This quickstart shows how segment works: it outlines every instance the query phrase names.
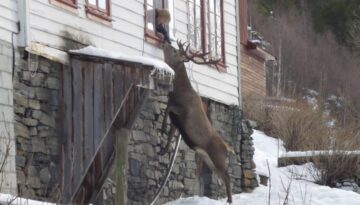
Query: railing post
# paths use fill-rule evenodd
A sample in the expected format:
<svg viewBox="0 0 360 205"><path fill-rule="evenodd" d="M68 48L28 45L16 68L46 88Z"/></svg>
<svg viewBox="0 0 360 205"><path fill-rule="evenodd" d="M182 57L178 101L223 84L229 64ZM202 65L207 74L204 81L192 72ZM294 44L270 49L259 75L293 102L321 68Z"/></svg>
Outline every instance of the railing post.
<svg viewBox="0 0 360 205"><path fill-rule="evenodd" d="M116 140L116 165L115 173L116 175L116 190L115 205L126 205L127 201L127 175L128 153L128 147L129 137L131 130L129 129L123 128L119 128L121 129L116 130L115 134Z"/></svg>

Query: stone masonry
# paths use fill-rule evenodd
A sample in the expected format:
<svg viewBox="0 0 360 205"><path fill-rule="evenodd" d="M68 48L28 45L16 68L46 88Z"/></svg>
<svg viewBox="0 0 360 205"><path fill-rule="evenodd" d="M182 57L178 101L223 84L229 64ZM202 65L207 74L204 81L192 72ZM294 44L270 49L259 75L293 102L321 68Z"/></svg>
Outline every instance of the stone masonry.
<svg viewBox="0 0 360 205"><path fill-rule="evenodd" d="M166 94L152 93L152 95L146 104L135 124L130 141L129 148L128 187L128 204L137 205L148 204L155 195L165 177L166 171L170 163L172 152L163 156L158 154L161 149L166 143L166 136L161 137L161 128L167 101ZM209 100L205 100L208 105L208 116L214 126L225 139L230 144L234 147L237 155L230 155L230 167L229 171L232 176L233 188L233 193L239 193L245 191L250 191L258 185L254 171L255 167L252 158L254 152L251 135L252 131L247 121L243 120L241 111L236 107L231 107ZM180 149L168 182L160 196L156 204L162 204L168 201L183 197L198 195L207 196L213 198L225 198L225 187L219 183L220 179L207 168L196 155L194 151L190 150L187 145L181 142ZM112 176L104 186L102 197L104 201L98 203L103 204L114 204L114 176ZM174 150L175 144L175 140L172 147Z"/></svg>
<svg viewBox="0 0 360 205"><path fill-rule="evenodd" d="M10 43L0 40L0 164L6 163L4 165L0 170L0 192L5 193L17 194L16 176L15 163L15 148L14 127L13 94L12 71L12 48Z"/></svg>
<svg viewBox="0 0 360 205"><path fill-rule="evenodd" d="M59 81L61 70L61 65L38 56L33 55L29 55L27 61L22 60L17 69L14 84L14 101L15 123L16 149L16 167L18 190L20 195L27 198L51 201L56 201L59 196L59 186L60 180L58 179L59 157L59 143L61 132L57 129L57 125L59 105Z"/></svg>

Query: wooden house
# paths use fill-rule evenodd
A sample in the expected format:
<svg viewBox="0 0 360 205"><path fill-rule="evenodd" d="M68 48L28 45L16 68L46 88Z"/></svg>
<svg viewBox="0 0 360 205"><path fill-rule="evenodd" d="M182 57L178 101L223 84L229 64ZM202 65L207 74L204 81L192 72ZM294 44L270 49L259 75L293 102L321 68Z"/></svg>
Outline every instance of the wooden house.
<svg viewBox="0 0 360 205"><path fill-rule="evenodd" d="M6 116L4 120L0 119L0 124L9 128L12 147L9 159L11 165L6 173L9 180L7 191L32 198L42 198L66 202L87 203L96 199L114 158L114 134L113 125L132 128L135 119L148 95L149 90L170 90L172 81L152 72L156 66L122 59L110 58L95 54L86 54L69 51L80 49L90 45L109 53L119 52L132 56L163 59L163 52L160 46L160 40L155 30L154 9L166 8L170 11L171 21L167 28L171 39L190 42L191 49L203 52L210 52L210 56L222 59L219 64L220 72L212 66L187 63L187 71L193 86L203 98L219 104L216 109L228 109L230 105L240 105L243 89L263 94L263 59L261 54L249 52L240 34L243 21L239 15L242 1L232 0L101 0L1 0L0 5L0 109ZM254 73L255 77L243 77L241 73ZM256 80L259 85L247 86L248 82ZM58 184L53 187L45 187L45 184ZM240 64L240 59L244 54L251 57L244 57ZM256 60L254 71L248 65L254 65ZM53 190L61 190L60 196Z"/></svg>
<svg viewBox="0 0 360 205"><path fill-rule="evenodd" d="M241 45L240 43L241 51L241 61L240 65L241 69L241 90L244 97L248 96L259 97L263 97L267 96L266 79L266 66L268 61L275 61L274 57L265 50L254 41L249 34L248 25L248 6L247 0L240 0L240 37Z"/></svg>

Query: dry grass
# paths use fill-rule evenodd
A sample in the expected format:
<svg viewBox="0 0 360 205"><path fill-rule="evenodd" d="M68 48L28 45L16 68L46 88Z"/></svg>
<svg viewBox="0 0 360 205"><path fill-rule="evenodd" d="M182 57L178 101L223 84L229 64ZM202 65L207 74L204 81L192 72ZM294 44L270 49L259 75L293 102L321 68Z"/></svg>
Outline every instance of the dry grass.
<svg viewBox="0 0 360 205"><path fill-rule="evenodd" d="M302 151L311 150L328 149L330 145L329 134L330 136L330 128L323 122L326 120L324 116L324 110L321 108L314 108L303 102L298 101L293 105L294 109L292 110L281 111L275 112L271 112L270 116L271 120L272 133L284 141L286 149L290 151Z"/></svg>

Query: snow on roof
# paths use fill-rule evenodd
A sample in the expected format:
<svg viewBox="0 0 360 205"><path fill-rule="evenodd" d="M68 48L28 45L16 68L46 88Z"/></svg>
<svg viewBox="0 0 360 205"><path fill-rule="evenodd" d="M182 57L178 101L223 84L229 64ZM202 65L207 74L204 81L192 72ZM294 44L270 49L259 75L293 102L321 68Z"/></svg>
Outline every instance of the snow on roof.
<svg viewBox="0 0 360 205"><path fill-rule="evenodd" d="M174 72L172 68L169 66L163 61L158 59L147 57L142 56L130 55L119 52L115 52L102 49L91 46L88 46L78 50L71 50L69 51L70 53L81 54L100 57L126 61L144 64L145 65L153 66L155 70L156 71L160 73L160 75L167 75L174 76Z"/></svg>

